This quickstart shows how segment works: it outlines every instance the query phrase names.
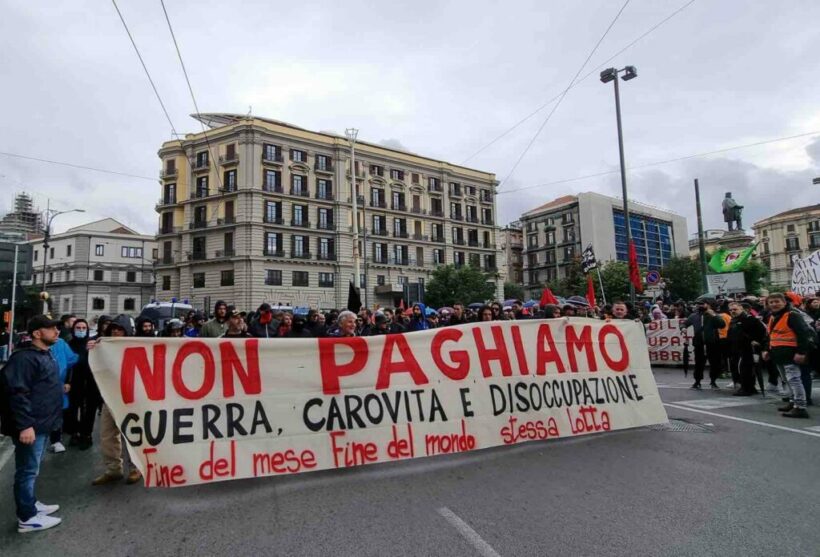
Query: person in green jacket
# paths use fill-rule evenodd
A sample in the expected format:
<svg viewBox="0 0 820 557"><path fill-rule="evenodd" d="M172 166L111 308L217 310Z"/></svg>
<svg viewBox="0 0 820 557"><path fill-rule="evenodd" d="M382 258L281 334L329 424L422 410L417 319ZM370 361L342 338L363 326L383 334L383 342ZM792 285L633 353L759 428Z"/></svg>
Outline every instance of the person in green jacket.
<svg viewBox="0 0 820 557"><path fill-rule="evenodd" d="M214 317L205 324L200 331L200 337L211 338L217 338L223 336L228 329L228 306L223 300L219 300L215 303L214 310Z"/></svg>

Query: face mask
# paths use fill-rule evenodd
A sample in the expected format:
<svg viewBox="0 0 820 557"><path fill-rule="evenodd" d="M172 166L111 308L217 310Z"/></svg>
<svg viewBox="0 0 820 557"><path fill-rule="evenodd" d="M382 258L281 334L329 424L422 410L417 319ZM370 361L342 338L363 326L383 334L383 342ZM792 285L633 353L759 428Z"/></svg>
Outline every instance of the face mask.
<svg viewBox="0 0 820 557"><path fill-rule="evenodd" d="M74 337L78 339L82 339L87 337L88 332L85 330L78 330L74 332Z"/></svg>

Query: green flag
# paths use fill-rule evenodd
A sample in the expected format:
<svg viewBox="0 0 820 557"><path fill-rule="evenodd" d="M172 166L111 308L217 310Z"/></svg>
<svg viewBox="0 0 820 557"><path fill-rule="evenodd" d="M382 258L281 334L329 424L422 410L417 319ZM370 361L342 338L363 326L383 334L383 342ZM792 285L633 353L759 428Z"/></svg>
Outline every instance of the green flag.
<svg viewBox="0 0 820 557"><path fill-rule="evenodd" d="M756 248L757 242L748 247L740 249L721 249L714 254L709 262L709 266L717 273L737 272L743 269L747 261Z"/></svg>

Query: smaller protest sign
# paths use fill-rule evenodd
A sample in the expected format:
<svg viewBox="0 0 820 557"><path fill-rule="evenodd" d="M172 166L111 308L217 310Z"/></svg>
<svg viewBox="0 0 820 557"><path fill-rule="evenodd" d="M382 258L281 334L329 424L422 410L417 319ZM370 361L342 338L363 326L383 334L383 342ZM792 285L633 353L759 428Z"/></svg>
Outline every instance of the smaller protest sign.
<svg viewBox="0 0 820 557"><path fill-rule="evenodd" d="M820 250L814 252L805 258L794 257L793 262L793 268L791 284L791 290L803 296L815 295L820 289Z"/></svg>

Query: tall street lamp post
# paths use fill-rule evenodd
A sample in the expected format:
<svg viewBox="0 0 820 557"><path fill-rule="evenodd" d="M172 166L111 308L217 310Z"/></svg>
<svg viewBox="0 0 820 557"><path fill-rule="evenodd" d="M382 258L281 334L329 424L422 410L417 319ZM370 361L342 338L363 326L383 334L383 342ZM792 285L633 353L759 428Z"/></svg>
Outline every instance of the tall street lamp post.
<svg viewBox="0 0 820 557"><path fill-rule="evenodd" d="M48 305L46 288L49 242L51 231L51 225L56 217L63 214L75 212L85 212L85 209L74 209L63 211L59 211L48 209L46 211L46 223L44 231L43 249L44 247L42 287L41 296L43 300L43 314L48 314Z"/></svg>
<svg viewBox="0 0 820 557"><path fill-rule="evenodd" d="M627 250L628 258L631 249L632 241L626 177L622 127L619 88L618 74L623 73L622 80L627 81L637 77L637 72L635 66L626 66L622 69L608 68L600 73L600 79L602 83L614 82L616 113L621 178L622 186L623 208L625 223ZM630 299L633 304L635 301L635 285L630 280Z"/></svg>

